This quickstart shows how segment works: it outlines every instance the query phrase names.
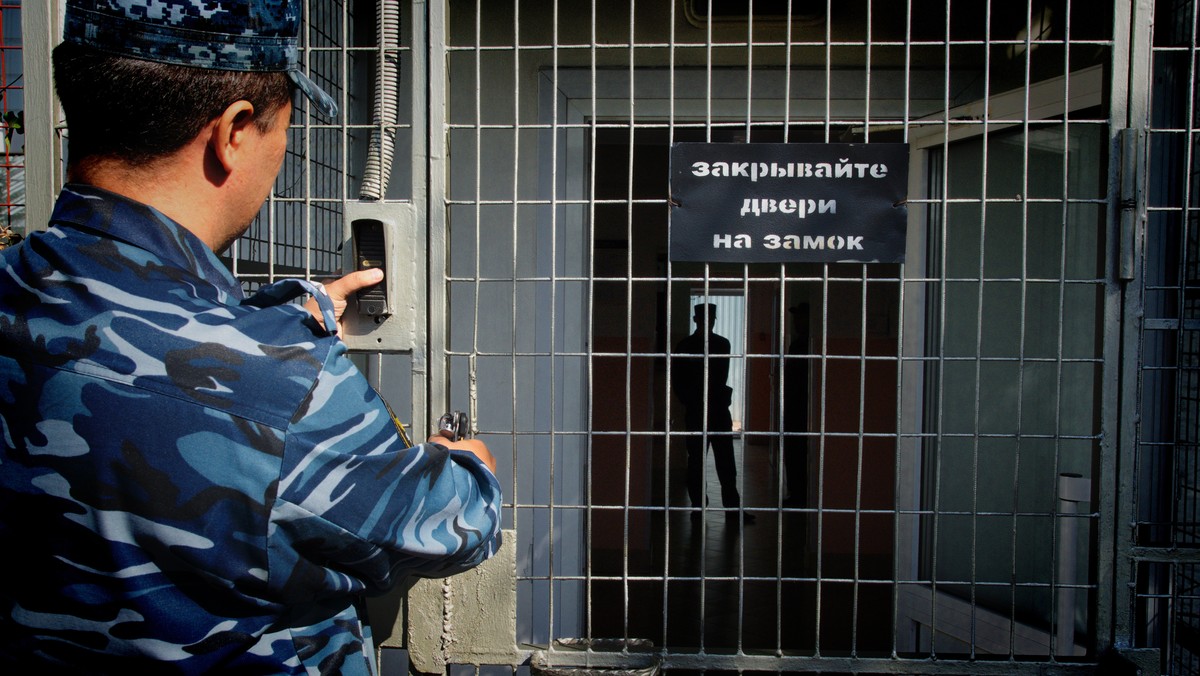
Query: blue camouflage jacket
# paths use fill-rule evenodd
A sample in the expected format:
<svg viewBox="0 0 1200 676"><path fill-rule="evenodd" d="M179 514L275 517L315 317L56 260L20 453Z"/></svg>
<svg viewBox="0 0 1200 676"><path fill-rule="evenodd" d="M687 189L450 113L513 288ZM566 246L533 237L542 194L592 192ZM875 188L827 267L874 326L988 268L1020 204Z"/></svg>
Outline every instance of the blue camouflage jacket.
<svg viewBox="0 0 1200 676"><path fill-rule="evenodd" d="M95 188L70 184L59 197L50 229L0 253L0 545L8 569L0 584L0 663L44 672L72 664L90 673L157 673L373 673L373 647L360 607L362 596L384 591L408 575L443 576L469 568L490 556L499 545L500 486L475 456L428 444L406 448L384 404L346 356L344 345L296 304L278 304L278 288L244 301L239 285L203 243L157 210Z"/></svg>

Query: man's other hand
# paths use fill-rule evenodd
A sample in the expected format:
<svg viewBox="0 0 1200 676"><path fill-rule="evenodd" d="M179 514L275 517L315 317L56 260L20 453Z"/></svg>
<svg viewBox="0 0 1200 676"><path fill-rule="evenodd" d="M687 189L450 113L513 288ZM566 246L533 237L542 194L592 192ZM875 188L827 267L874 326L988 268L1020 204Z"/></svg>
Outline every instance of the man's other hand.
<svg viewBox="0 0 1200 676"><path fill-rule="evenodd" d="M475 439L464 439L456 441L451 441L445 437L435 433L428 438L428 442L440 445L450 449L470 452L478 457L490 470L494 475L496 471L495 460L487 447L482 441Z"/></svg>

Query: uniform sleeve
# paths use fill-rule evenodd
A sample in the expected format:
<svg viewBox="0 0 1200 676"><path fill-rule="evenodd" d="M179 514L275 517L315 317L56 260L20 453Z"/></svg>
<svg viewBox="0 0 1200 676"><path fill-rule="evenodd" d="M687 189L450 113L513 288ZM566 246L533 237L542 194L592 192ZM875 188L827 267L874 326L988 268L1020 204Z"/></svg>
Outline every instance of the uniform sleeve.
<svg viewBox="0 0 1200 676"><path fill-rule="evenodd" d="M314 594L382 593L408 575L439 577L467 570L490 557L500 545L501 488L495 477L475 455L428 443L406 448L385 405L345 354L344 345L337 340L309 396L289 426L268 538L270 555L270 585L284 596L310 600Z"/></svg>

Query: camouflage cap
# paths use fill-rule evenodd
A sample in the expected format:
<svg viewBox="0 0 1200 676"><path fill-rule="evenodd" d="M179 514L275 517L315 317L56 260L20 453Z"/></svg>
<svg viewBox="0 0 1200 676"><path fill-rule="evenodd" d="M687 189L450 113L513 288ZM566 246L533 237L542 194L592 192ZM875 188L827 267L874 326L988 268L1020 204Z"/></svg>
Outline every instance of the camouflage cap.
<svg viewBox="0 0 1200 676"><path fill-rule="evenodd" d="M67 0L63 40L106 52L139 59L200 68L237 71L284 72L322 114L332 118L337 115L337 105L331 97L298 69L298 36L301 10L299 0Z"/></svg>

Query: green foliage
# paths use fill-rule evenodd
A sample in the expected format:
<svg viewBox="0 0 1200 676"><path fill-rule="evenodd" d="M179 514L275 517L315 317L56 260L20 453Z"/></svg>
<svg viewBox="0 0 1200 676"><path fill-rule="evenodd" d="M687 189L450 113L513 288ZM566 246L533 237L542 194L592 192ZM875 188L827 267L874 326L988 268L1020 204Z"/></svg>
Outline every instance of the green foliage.
<svg viewBox="0 0 1200 676"><path fill-rule="evenodd" d="M6 112L3 117L6 151L11 149L11 144L14 134L24 134L24 110Z"/></svg>

